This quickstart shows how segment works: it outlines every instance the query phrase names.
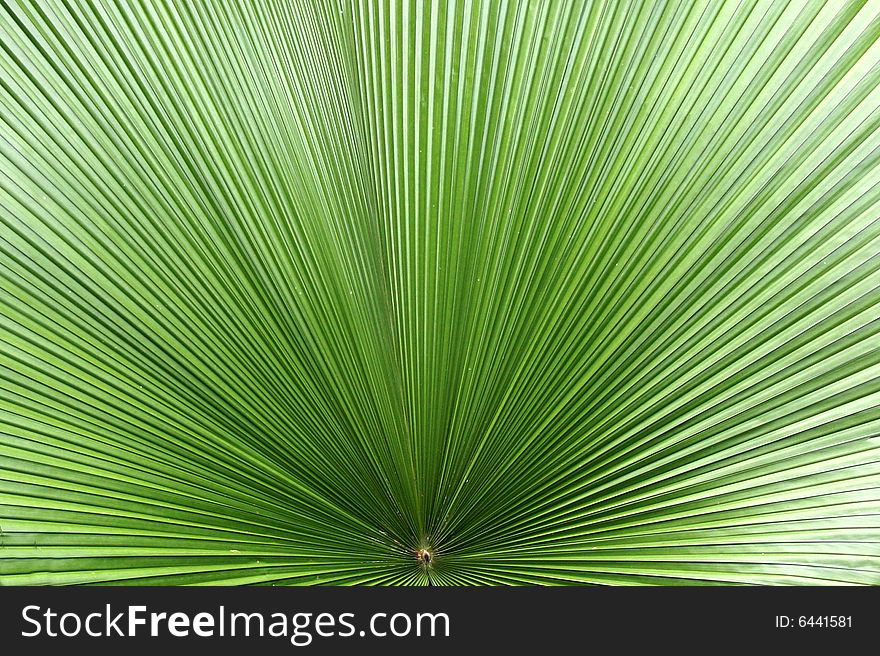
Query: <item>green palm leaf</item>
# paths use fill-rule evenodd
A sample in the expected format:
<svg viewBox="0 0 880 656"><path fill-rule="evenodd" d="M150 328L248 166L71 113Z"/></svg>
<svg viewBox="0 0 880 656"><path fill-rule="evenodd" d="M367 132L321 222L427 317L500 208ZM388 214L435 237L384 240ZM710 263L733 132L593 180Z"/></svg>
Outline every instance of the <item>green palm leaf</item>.
<svg viewBox="0 0 880 656"><path fill-rule="evenodd" d="M590 2L462 1L72 2L3 0L0 23L0 582L11 584L247 584L880 583L880 5L876 2Z"/></svg>

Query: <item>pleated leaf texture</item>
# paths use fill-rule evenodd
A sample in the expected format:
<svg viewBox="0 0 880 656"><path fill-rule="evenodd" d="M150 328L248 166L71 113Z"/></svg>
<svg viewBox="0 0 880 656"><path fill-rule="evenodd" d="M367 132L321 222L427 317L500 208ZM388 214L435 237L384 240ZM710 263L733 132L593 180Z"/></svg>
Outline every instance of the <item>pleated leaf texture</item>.
<svg viewBox="0 0 880 656"><path fill-rule="evenodd" d="M880 564L880 2L665 2L397 1L125 2L0 0L0 582L7 584L879 584Z"/></svg>

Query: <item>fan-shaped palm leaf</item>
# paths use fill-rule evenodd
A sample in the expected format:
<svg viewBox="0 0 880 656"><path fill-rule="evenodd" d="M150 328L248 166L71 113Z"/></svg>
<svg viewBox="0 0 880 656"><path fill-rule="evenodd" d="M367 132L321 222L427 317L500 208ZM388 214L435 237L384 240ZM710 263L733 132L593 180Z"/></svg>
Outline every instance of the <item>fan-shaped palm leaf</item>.
<svg viewBox="0 0 880 656"><path fill-rule="evenodd" d="M0 21L0 578L5 583L439 583L879 583L880 577L880 2L559 2L493 1L39 2L3 0Z"/></svg>

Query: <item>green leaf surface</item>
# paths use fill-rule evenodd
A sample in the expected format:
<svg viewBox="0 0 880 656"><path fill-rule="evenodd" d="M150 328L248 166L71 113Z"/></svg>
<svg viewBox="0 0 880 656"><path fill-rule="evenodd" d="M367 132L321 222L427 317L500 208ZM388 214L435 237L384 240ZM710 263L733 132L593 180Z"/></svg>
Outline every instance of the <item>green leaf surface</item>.
<svg viewBox="0 0 880 656"><path fill-rule="evenodd" d="M870 0L828 2L416 0L116 1L0 0L0 584L880 584L880 3Z"/></svg>

